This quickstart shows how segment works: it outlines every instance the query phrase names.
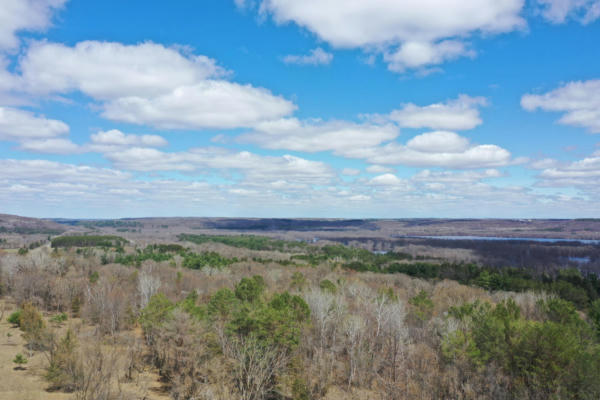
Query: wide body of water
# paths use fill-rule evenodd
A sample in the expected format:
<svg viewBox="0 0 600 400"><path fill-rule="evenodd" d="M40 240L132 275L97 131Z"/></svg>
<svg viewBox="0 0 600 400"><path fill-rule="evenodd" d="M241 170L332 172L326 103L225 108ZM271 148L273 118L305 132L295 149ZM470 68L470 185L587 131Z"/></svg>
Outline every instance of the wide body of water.
<svg viewBox="0 0 600 400"><path fill-rule="evenodd" d="M541 238L519 237L505 237L483 236L405 236L404 238L438 239L441 240L475 240L498 241L527 241L551 243L564 242L569 242L595 245L600 244L600 240L581 239L563 238Z"/></svg>

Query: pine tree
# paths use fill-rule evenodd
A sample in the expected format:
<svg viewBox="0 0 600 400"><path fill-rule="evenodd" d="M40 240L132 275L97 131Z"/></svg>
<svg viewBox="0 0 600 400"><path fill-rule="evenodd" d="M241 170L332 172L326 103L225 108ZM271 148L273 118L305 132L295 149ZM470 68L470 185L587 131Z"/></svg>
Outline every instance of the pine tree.
<svg viewBox="0 0 600 400"><path fill-rule="evenodd" d="M22 366L28 363L28 359L21 354L20 353L16 355L17 356L13 359L13 363L17 364L17 366L15 369L23 370L25 368Z"/></svg>

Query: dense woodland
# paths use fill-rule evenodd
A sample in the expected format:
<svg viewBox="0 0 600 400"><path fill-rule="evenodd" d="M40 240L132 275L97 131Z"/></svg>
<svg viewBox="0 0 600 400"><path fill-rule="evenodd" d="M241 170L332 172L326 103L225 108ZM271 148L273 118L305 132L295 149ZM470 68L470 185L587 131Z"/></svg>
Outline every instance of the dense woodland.
<svg viewBox="0 0 600 400"><path fill-rule="evenodd" d="M414 245L422 248L421 253L431 257L459 259L463 261L465 257L456 256L452 257L452 253L460 254L461 251L472 254L479 264L500 268L509 267L513 268L526 269L536 274L554 274L566 267L578 268L585 273L589 272L600 273L600 244L593 244L574 241L540 242L528 240L490 240L423 238L416 237L397 239L389 238L375 239L367 237L340 237L333 239L337 242L346 245L389 251L398 248L406 248Z"/></svg>
<svg viewBox="0 0 600 400"><path fill-rule="evenodd" d="M23 352L14 355L15 374L27 369L27 359L41 359L47 390L68 393L75 399L155 399L139 377L154 373L163 395L176 399L530 399L600 399L600 283L596 277L573 268L551 272L460 263L400 252L378 253L333 243L312 244L250 235L224 236L183 234L174 242L137 244L118 236L60 236L29 249L0 255L0 302L14 308L1 316L16 328L27 342Z"/></svg>

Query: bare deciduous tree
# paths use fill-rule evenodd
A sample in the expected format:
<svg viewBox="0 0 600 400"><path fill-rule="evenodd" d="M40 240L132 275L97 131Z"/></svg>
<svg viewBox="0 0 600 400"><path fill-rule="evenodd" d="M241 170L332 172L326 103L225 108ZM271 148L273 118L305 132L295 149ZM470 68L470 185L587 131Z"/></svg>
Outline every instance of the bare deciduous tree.
<svg viewBox="0 0 600 400"><path fill-rule="evenodd" d="M228 344L226 350L228 357L232 360L233 364L232 370L240 400L261 400L266 398L268 394L273 391L275 384L275 379L277 372L283 370L289 358L287 353L284 349L266 344L251 337L245 338L234 338Z"/></svg>
<svg viewBox="0 0 600 400"><path fill-rule="evenodd" d="M305 292L303 297L309 306L313 323L313 333L310 338L306 339L304 345L310 359L307 366L309 375L314 379L314 383L312 392L314 396L319 397L323 395L326 391L333 378L332 376L336 362L336 353L341 350L338 347L339 339L338 341L339 332L343 327L343 322L345 315L344 298L316 289Z"/></svg>
<svg viewBox="0 0 600 400"><path fill-rule="evenodd" d="M349 360L348 376L347 383L348 387L352 386L355 380L360 380L360 378L356 376L360 374L361 367L363 367L365 354L364 349L364 345L367 334L367 325L365 319L358 315L352 315L346 322L345 328L346 342L346 350L348 354Z"/></svg>
<svg viewBox="0 0 600 400"><path fill-rule="evenodd" d="M143 308L147 305L151 297L157 292L161 285L161 281L160 278L152 274L152 269L139 271L138 280L138 289L140 297L140 307Z"/></svg>
<svg viewBox="0 0 600 400"><path fill-rule="evenodd" d="M117 282L119 281L102 278L96 284L87 286L86 291L86 301L85 314L91 321L97 325L101 332L113 335L124 327L127 309L132 303L124 287Z"/></svg>
<svg viewBox="0 0 600 400"><path fill-rule="evenodd" d="M119 392L118 381L118 374L119 369L116 365L120 362L117 348L104 349L97 344L86 346L81 350L75 386L74 396L75 400L115 400Z"/></svg>

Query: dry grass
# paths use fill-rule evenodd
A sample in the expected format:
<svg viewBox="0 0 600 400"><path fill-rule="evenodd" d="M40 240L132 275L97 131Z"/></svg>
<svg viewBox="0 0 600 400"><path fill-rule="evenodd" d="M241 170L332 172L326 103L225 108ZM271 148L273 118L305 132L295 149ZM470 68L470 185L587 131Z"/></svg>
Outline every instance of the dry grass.
<svg viewBox="0 0 600 400"><path fill-rule="evenodd" d="M30 357L20 330L6 321L11 312L16 311L16 305L4 300L0 300L0 310L3 306L5 311L0 324L0 400L73 400L75 395L68 393L47 391L48 384L43 377L48 360L42 352L36 352ZM148 370L139 374L130 382L122 382L121 387L124 399L164 400L171 398L164 391L157 375L154 371ZM19 352L29 358L24 370L15 369L15 365L12 361ZM81 324L80 320L71 320L68 324L75 325ZM84 326L81 330L85 334L89 331L89 327ZM64 324L58 331L64 331L68 325ZM127 348L123 348L123 354L127 354ZM139 330L136 334L140 334Z"/></svg>
<svg viewBox="0 0 600 400"><path fill-rule="evenodd" d="M29 360L25 367L25 370L14 370L15 365L12 361L18 352L24 355L28 353L24 346L25 342L21 335L20 330L11 326L6 320L8 316L16 307L13 305L8 304L3 318L0 322L0 400L56 400L71 399L71 395L63 393L50 393L45 391L46 383L42 377L43 369L46 361L44 357L41 353L34 354Z"/></svg>

